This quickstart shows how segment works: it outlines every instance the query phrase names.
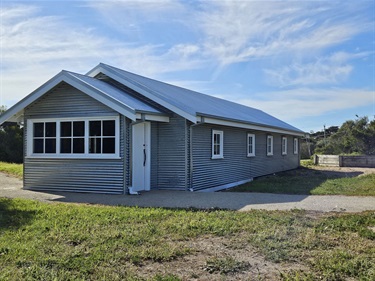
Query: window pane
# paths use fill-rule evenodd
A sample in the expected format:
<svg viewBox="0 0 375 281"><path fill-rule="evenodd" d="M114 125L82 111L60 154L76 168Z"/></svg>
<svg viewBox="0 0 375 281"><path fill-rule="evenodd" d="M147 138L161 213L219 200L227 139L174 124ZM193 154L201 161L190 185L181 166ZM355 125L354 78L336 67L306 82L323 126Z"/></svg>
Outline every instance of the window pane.
<svg viewBox="0 0 375 281"><path fill-rule="evenodd" d="M45 153L56 153L56 139L46 139L45 142Z"/></svg>
<svg viewBox="0 0 375 281"><path fill-rule="evenodd" d="M56 137L56 123L54 122L46 122L45 125L45 132L46 130L45 135L47 137Z"/></svg>
<svg viewBox="0 0 375 281"><path fill-rule="evenodd" d="M60 148L60 152L63 153L71 153L71 139L69 138L64 139L66 138L62 139L61 138Z"/></svg>
<svg viewBox="0 0 375 281"><path fill-rule="evenodd" d="M101 153L101 138L90 138L90 142L89 153Z"/></svg>
<svg viewBox="0 0 375 281"><path fill-rule="evenodd" d="M73 140L73 153L84 153L84 138L76 138L74 139Z"/></svg>
<svg viewBox="0 0 375 281"><path fill-rule="evenodd" d="M62 122L61 121L60 126L61 137L67 137L71 136L71 122Z"/></svg>
<svg viewBox="0 0 375 281"><path fill-rule="evenodd" d="M115 153L115 138L103 138L103 153Z"/></svg>
<svg viewBox="0 0 375 281"><path fill-rule="evenodd" d="M44 143L43 139L34 139L33 148L33 152L36 153L41 153L45 152L43 150L43 141Z"/></svg>
<svg viewBox="0 0 375 281"><path fill-rule="evenodd" d="M103 136L115 136L115 121L113 120L109 121L103 121Z"/></svg>
<svg viewBox="0 0 375 281"><path fill-rule="evenodd" d="M101 121L90 121L89 124L89 135L92 136L101 136Z"/></svg>
<svg viewBox="0 0 375 281"><path fill-rule="evenodd" d="M34 137L44 137L44 123L34 123L34 129L33 127Z"/></svg>
<svg viewBox="0 0 375 281"><path fill-rule="evenodd" d="M73 136L84 136L85 130L84 121L76 121L78 122L73 122Z"/></svg>

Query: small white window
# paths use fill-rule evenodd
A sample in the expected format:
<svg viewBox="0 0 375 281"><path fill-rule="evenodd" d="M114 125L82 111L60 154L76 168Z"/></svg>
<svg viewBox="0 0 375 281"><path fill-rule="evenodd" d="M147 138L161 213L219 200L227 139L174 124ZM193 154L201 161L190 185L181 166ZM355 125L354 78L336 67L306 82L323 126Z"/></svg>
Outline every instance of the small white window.
<svg viewBox="0 0 375 281"><path fill-rule="evenodd" d="M298 154L298 138L294 138L294 142L293 149L294 154Z"/></svg>
<svg viewBox="0 0 375 281"><path fill-rule="evenodd" d="M287 155L287 137L282 137L282 155Z"/></svg>
<svg viewBox="0 0 375 281"><path fill-rule="evenodd" d="M267 156L269 156L273 155L273 136L269 135L267 137Z"/></svg>
<svg viewBox="0 0 375 281"><path fill-rule="evenodd" d="M212 159L224 158L223 157L223 131L213 130L212 133Z"/></svg>
<svg viewBox="0 0 375 281"><path fill-rule="evenodd" d="M255 156L255 134L249 134L251 133L247 134L247 155L248 157Z"/></svg>

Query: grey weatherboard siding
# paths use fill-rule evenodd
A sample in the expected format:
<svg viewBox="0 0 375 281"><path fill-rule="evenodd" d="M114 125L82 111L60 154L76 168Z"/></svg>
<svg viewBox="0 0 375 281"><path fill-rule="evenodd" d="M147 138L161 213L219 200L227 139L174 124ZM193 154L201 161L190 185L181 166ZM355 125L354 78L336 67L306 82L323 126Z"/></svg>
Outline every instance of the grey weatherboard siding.
<svg viewBox="0 0 375 281"><path fill-rule="evenodd" d="M124 118L120 118L120 159L73 159L51 158L39 158L25 157L24 164L24 188L36 190L54 190L84 192L124 194L124 171L126 166L124 166L124 137L125 125ZM108 116L118 116L118 113L76 89L63 82L41 98L37 100L25 109L25 126L27 123L27 119L32 118L91 117ZM26 157L27 137L27 125L25 128L25 155Z"/></svg>
<svg viewBox="0 0 375 281"><path fill-rule="evenodd" d="M272 133L272 134L259 131L223 126L203 124L193 127L192 137L193 155L192 188L195 190L200 190L208 188L212 188L245 180L285 170L293 169L299 167L299 154L293 154L293 136L289 136ZM212 155L212 130L222 130L224 142L223 155L224 159L211 159ZM247 157L247 133L255 134L255 157ZM267 135L272 135L274 139L273 156L267 156L266 147ZM287 136L288 150L287 155L282 155L281 150L281 140L283 136Z"/></svg>
<svg viewBox="0 0 375 281"><path fill-rule="evenodd" d="M186 120L175 114L170 117L170 123L159 123L153 122L151 129L151 148L152 152L151 177L151 188L167 189L186 190L188 183L188 173L187 168L188 156L187 142L186 140L188 132L187 127Z"/></svg>
<svg viewBox="0 0 375 281"><path fill-rule="evenodd" d="M0 124L7 122L24 122L24 185L25 189L123 194L132 186L132 125L145 121L151 123L150 188L155 189L192 190L216 190L261 176L298 167L300 154L293 151L294 138L299 138L305 134L300 130L260 110L213 97L145 77L100 63L85 75L66 71L62 71L4 113L0 117ZM29 156L27 138L29 133L28 120L45 119L56 120L66 118L73 121L77 118L99 118L117 116L119 121L119 155L106 155L113 158L64 156L59 153ZM212 130L223 130L223 159L212 159ZM247 133L255 134L255 156L247 157ZM273 136L273 156L267 156L266 148L268 134ZM287 155L282 155L282 137L287 137Z"/></svg>

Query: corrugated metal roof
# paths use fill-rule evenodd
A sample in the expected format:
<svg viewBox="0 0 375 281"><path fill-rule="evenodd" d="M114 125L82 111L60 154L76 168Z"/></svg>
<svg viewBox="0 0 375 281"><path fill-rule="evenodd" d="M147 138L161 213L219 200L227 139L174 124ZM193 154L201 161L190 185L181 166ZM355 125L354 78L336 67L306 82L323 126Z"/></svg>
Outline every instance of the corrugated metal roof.
<svg viewBox="0 0 375 281"><path fill-rule="evenodd" d="M207 116L227 120L242 122L250 124L272 127L303 133L304 132L295 127L260 110L222 99L190 90L145 77L132 73L104 64L100 64L98 67L108 68L118 76L144 89L149 93L180 109L189 114L196 116Z"/></svg>
<svg viewBox="0 0 375 281"><path fill-rule="evenodd" d="M155 108L139 99L136 98L130 94L123 90L121 90L113 86L98 79L93 78L88 76L66 71L70 75L80 80L86 84L98 90L104 94L117 101L129 107L138 112L143 112L154 113L159 114L163 112Z"/></svg>

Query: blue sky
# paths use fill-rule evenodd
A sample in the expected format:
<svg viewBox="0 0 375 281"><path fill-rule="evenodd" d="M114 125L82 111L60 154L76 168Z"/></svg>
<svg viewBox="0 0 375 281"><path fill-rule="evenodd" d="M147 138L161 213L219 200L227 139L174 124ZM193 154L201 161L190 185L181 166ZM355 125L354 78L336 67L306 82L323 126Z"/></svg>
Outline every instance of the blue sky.
<svg viewBox="0 0 375 281"><path fill-rule="evenodd" d="M307 132L320 130L325 126L341 125L346 120L355 119L357 115L375 118L375 1L185 1L157 0L151 1L18 1L0 0L0 72L0 104L9 107L34 90L63 69L81 73L85 73L101 62L139 74L260 109Z"/></svg>

